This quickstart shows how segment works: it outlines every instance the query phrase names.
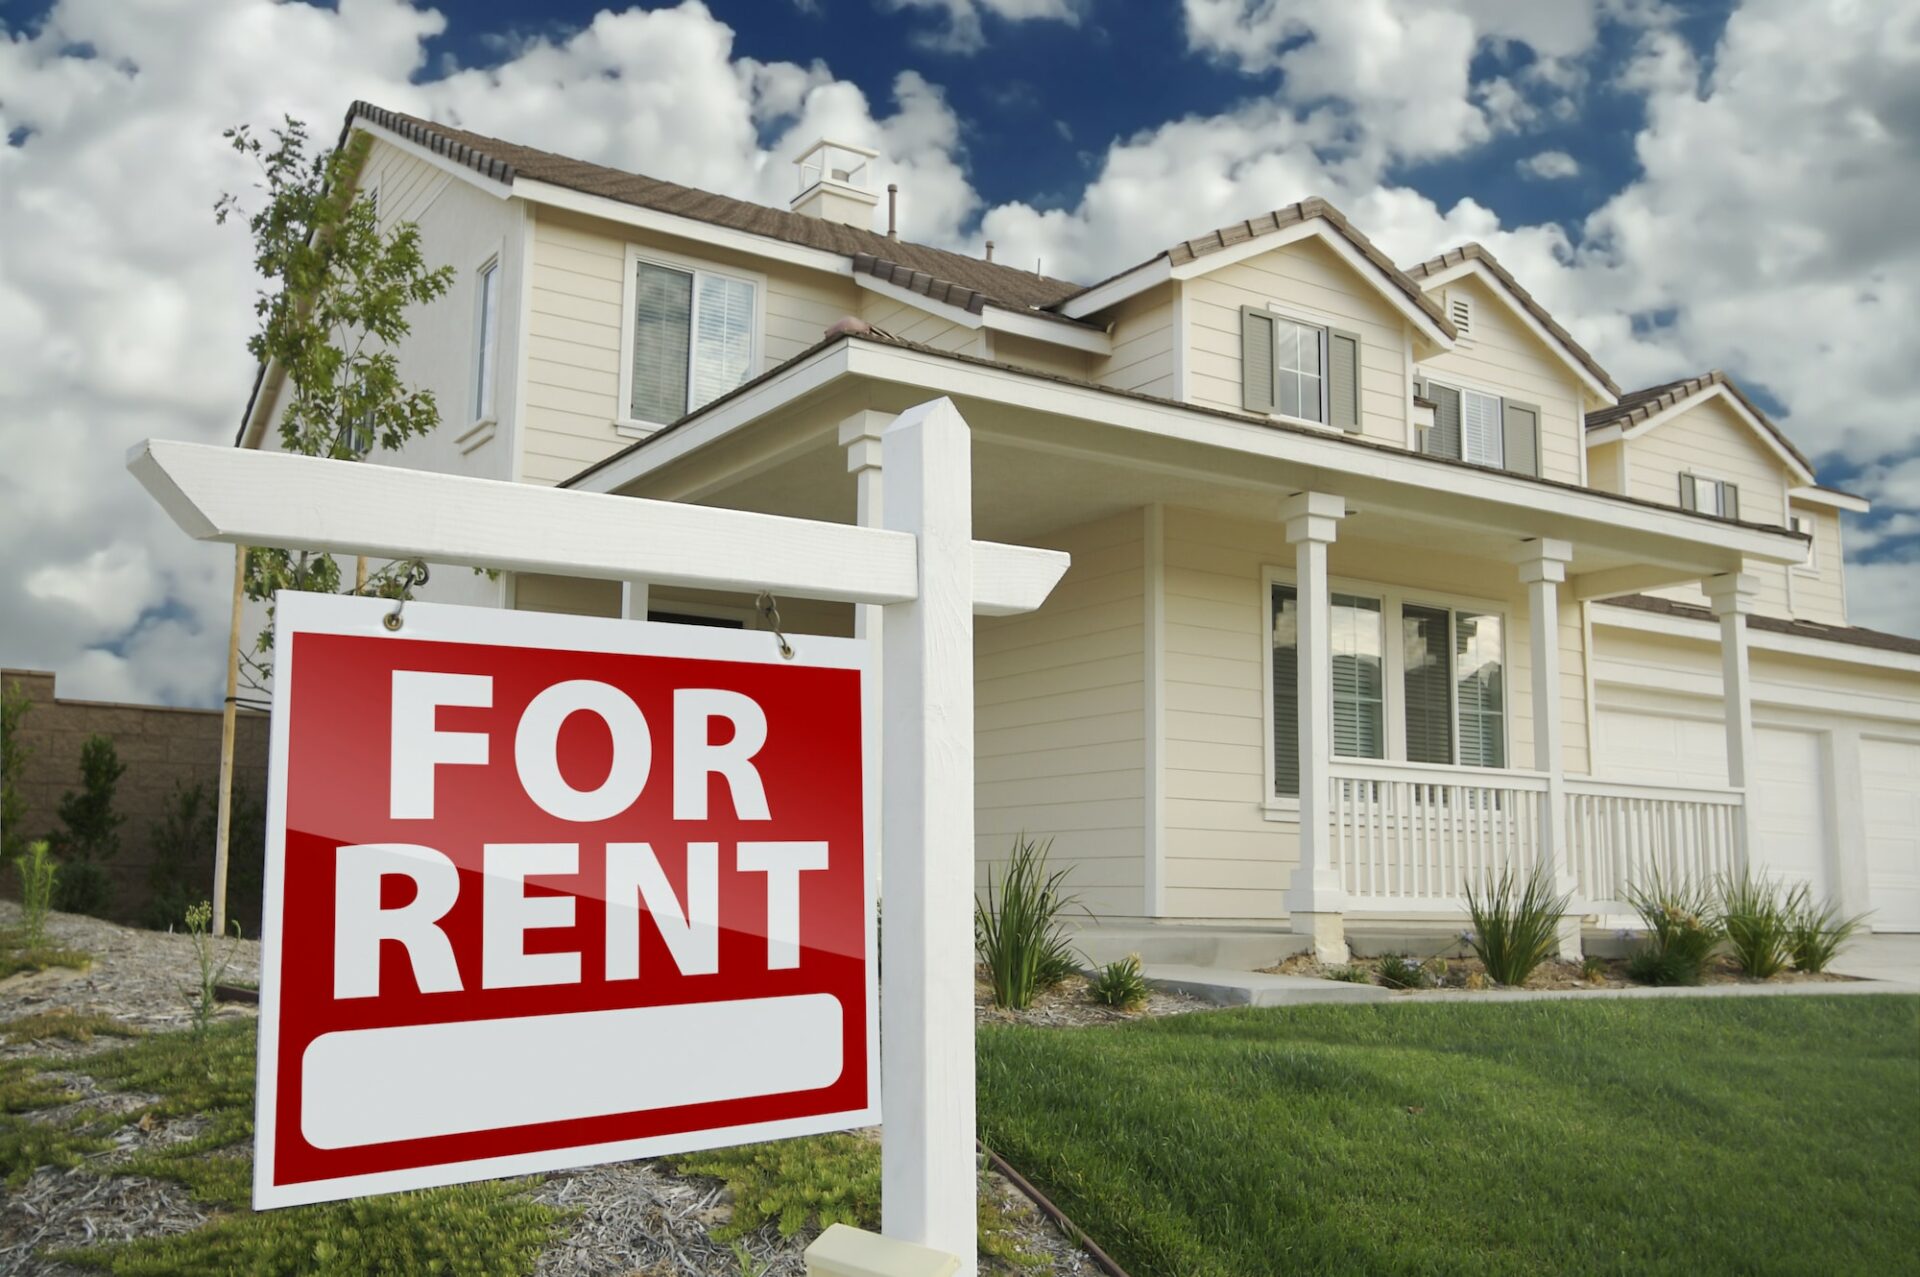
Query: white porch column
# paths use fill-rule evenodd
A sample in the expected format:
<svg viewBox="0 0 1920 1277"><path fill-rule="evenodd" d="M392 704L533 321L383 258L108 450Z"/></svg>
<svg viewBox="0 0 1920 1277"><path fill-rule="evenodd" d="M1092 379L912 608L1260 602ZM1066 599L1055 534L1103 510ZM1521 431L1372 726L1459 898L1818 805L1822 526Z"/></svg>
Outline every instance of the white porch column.
<svg viewBox="0 0 1920 1277"><path fill-rule="evenodd" d="M1302 491L1287 499L1281 509L1288 542L1296 548L1297 634L1297 685L1299 748L1299 860L1286 899L1294 933L1310 937L1314 953L1323 963L1347 962L1348 950L1344 938L1344 888L1332 858L1329 822L1332 709L1329 590L1327 576L1327 547L1335 540L1338 521L1346 515L1345 498L1334 494Z"/></svg>
<svg viewBox="0 0 1920 1277"><path fill-rule="evenodd" d="M1744 791L1739 822L1743 863L1751 859L1757 844L1752 790L1755 738L1752 714L1746 618L1751 612L1759 589L1756 579L1743 572L1707 578L1701 583L1710 600L1712 613L1720 620L1729 786Z"/></svg>
<svg viewBox="0 0 1920 1277"><path fill-rule="evenodd" d="M1532 707L1534 723L1534 769L1548 775L1548 790L1540 827L1539 855L1541 867L1551 874L1556 892L1571 892L1577 887L1567 851L1566 799L1562 745L1561 680L1558 586L1564 582L1573 551L1569 542L1542 538L1523 542L1515 554L1521 582L1528 587ZM1560 956L1577 959L1581 947L1579 919L1585 908L1576 900L1573 913L1562 919L1559 938Z"/></svg>

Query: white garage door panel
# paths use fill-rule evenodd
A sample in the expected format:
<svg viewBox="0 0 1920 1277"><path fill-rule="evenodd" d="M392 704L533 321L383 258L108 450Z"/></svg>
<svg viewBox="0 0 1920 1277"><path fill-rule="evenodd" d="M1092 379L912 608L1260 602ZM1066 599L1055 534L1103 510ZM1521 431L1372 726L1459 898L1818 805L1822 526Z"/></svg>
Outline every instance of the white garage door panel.
<svg viewBox="0 0 1920 1277"><path fill-rule="evenodd" d="M1815 899L1826 900L1831 893L1826 842L1827 826L1823 799L1821 738L1812 732L1760 728L1756 732L1755 784L1750 795L1755 805L1758 845L1755 864L1786 883L1804 883Z"/></svg>
<svg viewBox="0 0 1920 1277"><path fill-rule="evenodd" d="M1920 931L1920 744L1864 738L1861 742L1863 802L1871 927L1884 931Z"/></svg>
<svg viewBox="0 0 1920 1277"><path fill-rule="evenodd" d="M1725 786L1726 782L1725 730L1719 722L1618 709L1602 709L1599 715L1597 776L1607 780L1651 784Z"/></svg>

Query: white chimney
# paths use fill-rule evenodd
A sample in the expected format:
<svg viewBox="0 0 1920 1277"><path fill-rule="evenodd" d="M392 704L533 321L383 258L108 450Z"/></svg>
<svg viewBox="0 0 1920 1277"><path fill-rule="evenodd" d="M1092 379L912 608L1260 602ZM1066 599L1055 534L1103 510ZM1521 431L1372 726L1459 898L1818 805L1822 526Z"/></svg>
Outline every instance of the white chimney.
<svg viewBox="0 0 1920 1277"><path fill-rule="evenodd" d="M853 145L821 139L794 160L799 174L799 191L789 204L794 213L870 230L879 196L873 185L875 151Z"/></svg>

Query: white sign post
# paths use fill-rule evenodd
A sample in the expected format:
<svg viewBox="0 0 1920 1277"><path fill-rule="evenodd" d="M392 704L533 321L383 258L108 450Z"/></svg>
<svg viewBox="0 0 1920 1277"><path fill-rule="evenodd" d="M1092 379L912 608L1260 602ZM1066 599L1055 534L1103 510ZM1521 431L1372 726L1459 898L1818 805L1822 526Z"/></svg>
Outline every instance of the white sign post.
<svg viewBox="0 0 1920 1277"><path fill-rule="evenodd" d="M884 1232L957 1255L966 1274L977 1270L974 1157L973 950L973 614L1013 615L1038 608L1069 566L1066 554L972 540L970 441L966 423L943 398L903 412L884 434L884 528L869 528L235 449L151 441L132 450L127 466L184 530L199 539L616 580L883 604L882 747L888 756L882 823L883 904L881 1009Z"/></svg>

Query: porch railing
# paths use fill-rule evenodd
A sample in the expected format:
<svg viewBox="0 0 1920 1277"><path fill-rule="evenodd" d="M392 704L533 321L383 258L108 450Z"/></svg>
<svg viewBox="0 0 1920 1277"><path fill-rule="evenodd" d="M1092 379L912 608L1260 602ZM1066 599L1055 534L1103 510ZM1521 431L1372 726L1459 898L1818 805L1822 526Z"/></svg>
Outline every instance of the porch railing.
<svg viewBox="0 0 1920 1277"><path fill-rule="evenodd" d="M1704 884L1743 865L1740 818L1743 795L1734 789L1672 787L1570 779L1566 783L1569 858L1586 911L1604 915L1633 915L1629 892L1655 880Z"/></svg>
<svg viewBox="0 0 1920 1277"><path fill-rule="evenodd" d="M1466 886L1511 867L1524 877L1538 861L1549 783L1544 773L1455 768L1336 759L1331 766L1331 851L1352 911L1422 911L1464 909Z"/></svg>

